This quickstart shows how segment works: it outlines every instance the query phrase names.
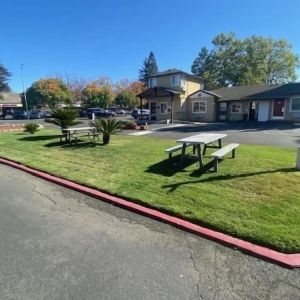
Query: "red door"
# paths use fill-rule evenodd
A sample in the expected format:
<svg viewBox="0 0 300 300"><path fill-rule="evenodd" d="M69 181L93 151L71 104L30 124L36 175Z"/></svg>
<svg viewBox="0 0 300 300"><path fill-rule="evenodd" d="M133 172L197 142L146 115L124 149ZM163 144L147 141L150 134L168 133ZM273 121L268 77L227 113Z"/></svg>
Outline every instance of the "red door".
<svg viewBox="0 0 300 300"><path fill-rule="evenodd" d="M273 116L276 117L283 117L284 115L284 108L285 100L283 99L276 99L275 101L274 99L273 112Z"/></svg>

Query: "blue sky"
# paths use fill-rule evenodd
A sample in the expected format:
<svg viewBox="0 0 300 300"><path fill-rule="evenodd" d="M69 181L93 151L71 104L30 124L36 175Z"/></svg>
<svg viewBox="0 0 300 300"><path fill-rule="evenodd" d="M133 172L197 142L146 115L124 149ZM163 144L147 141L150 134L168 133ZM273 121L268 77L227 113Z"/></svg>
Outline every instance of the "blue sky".
<svg viewBox="0 0 300 300"><path fill-rule="evenodd" d="M217 0L213 1L199 0L126 0L50 0L11 0L1 2L0 35L0 60L13 74L10 85L14 91L21 91L20 63L24 63L24 79L26 87L39 78L57 75L67 75L79 78L94 78L105 75L115 81L123 78L136 79L143 60L151 50L155 53L160 70L175 67L189 72L191 64L202 46L209 46L214 36L221 32L234 32L241 38L254 34L277 38L285 38L292 44L295 52L300 54L300 40L299 36L300 20L300 0L290 0L283 1L275 0Z"/></svg>

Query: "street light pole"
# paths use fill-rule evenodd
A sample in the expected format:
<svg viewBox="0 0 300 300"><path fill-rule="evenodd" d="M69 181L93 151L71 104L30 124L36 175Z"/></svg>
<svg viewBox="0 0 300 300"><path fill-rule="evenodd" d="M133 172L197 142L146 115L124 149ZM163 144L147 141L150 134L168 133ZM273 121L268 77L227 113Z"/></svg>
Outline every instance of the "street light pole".
<svg viewBox="0 0 300 300"><path fill-rule="evenodd" d="M28 107L27 98L24 86L23 73L23 64L21 64L21 78L22 82L23 90L24 99L26 108L26 114L28 114Z"/></svg>

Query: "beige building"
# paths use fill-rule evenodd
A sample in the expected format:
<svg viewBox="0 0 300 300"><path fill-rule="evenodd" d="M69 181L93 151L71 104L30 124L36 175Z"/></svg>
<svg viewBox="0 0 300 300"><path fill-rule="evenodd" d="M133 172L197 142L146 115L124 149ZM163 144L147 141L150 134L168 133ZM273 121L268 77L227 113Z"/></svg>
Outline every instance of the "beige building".
<svg viewBox="0 0 300 300"><path fill-rule="evenodd" d="M288 121L300 121L300 83L294 83L275 85L241 86L225 87L210 91L204 90L203 80L198 77L176 69L171 69L166 71L156 73L148 77L148 89L136 96L142 100L146 99L149 104L150 113L149 120L180 120L206 122L223 121L270 121L275 120L279 121L283 120Z"/></svg>
<svg viewBox="0 0 300 300"><path fill-rule="evenodd" d="M22 108L22 103L20 95L18 93L2 92L4 93L0 93L0 112L2 113L8 110L19 108Z"/></svg>

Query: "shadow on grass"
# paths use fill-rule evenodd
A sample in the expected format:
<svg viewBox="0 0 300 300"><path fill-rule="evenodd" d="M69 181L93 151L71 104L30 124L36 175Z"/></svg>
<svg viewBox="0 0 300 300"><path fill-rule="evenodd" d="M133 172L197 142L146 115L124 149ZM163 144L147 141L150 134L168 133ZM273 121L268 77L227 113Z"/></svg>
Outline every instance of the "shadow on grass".
<svg viewBox="0 0 300 300"><path fill-rule="evenodd" d="M58 139L58 136L56 135L32 135L28 136L25 136L21 138L19 138L19 140L24 141L28 141L32 142L37 141L45 141L54 139Z"/></svg>
<svg viewBox="0 0 300 300"><path fill-rule="evenodd" d="M288 173L297 171L296 168L283 168L279 169L265 171L262 171L250 173L251 172L238 174L231 175L231 174L215 176L212 176L208 178L196 180L191 180L182 182L178 182L173 184L163 185L162 188L169 189L169 193L170 192L176 191L177 188L181 186L190 184L201 183L211 182L218 181L229 180L237 178L244 178L259 175L276 173L281 172ZM192 177L198 177L204 174L206 172L202 169L200 170L196 170L189 175ZM205 166L205 167L209 168L210 163Z"/></svg>
<svg viewBox="0 0 300 300"><path fill-rule="evenodd" d="M181 155L177 155L179 156L174 156L171 161L168 159L163 160L148 167L148 169L144 172L151 173L152 173L165 176L170 177L174 175L178 172L187 172L183 170L193 164L197 163L197 159L194 157L190 156L186 156L183 161L181 165L180 163L180 159Z"/></svg>
<svg viewBox="0 0 300 300"><path fill-rule="evenodd" d="M78 141L75 145L75 143L70 144L65 142L61 143L60 141L54 142L49 143L44 145L45 147L50 148L54 147L58 147L66 149L73 150L87 148L93 148L97 146L106 146L102 143L101 143L93 141L82 141L78 140Z"/></svg>

